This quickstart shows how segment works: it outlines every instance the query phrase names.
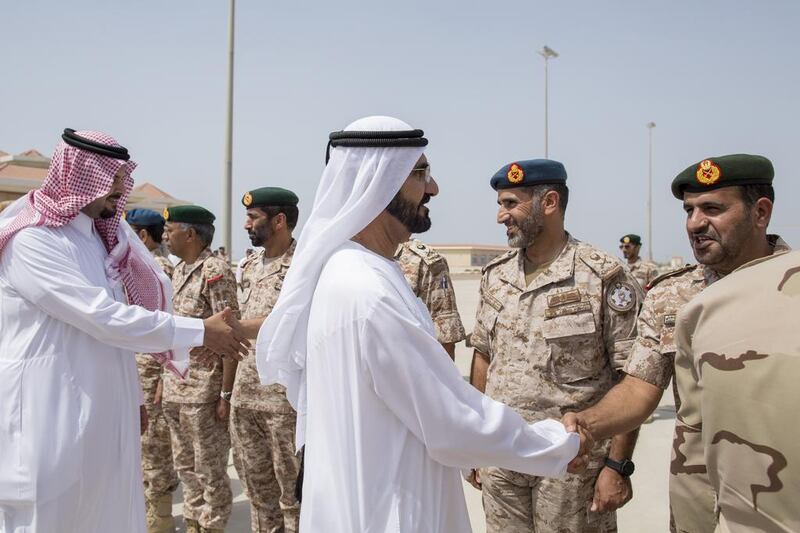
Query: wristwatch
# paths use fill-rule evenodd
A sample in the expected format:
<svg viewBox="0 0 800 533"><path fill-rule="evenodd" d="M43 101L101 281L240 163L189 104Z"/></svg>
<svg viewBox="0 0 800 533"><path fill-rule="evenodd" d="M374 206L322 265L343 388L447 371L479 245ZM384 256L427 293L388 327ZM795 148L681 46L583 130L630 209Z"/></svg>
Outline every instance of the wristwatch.
<svg viewBox="0 0 800 533"><path fill-rule="evenodd" d="M634 462L628 459L624 459L619 462L613 460L609 458L605 458L605 466L610 468L617 472L624 477L628 477L634 473L635 467Z"/></svg>
<svg viewBox="0 0 800 533"><path fill-rule="evenodd" d="M221 391L220 393L220 397L224 400L228 402L230 402L232 397L232 391L224 392L226 391Z"/></svg>

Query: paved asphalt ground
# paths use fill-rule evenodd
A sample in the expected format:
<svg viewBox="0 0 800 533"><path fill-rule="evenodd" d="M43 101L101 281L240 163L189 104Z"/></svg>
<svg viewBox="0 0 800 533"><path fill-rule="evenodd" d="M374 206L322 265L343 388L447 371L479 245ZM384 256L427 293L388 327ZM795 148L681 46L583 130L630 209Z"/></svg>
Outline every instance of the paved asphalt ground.
<svg viewBox="0 0 800 533"><path fill-rule="evenodd" d="M643 426L634 457L636 471L632 477L634 498L618 512L618 528L621 533L668 533L669 512L668 507L668 474L672 433L674 422L674 405L671 390L667 390L656 413L656 421ZM463 279L454 279L458 305L465 327L469 332L472 328L477 305L479 280L475 276ZM234 497L233 513L225 531L232 533L249 532L249 503L244 495L234 468L229 460L229 469ZM485 533L485 525L480 493L465 482L464 490L474 533ZM468 376L472 352L461 342L457 347L456 363L463 375ZM178 531L185 531L181 515L181 495L179 489L174 496L173 514L178 518Z"/></svg>

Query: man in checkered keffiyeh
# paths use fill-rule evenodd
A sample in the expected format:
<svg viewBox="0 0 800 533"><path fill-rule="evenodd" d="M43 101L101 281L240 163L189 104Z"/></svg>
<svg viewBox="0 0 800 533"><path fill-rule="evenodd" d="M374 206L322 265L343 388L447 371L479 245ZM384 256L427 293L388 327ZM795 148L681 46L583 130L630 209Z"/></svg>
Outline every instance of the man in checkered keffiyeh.
<svg viewBox="0 0 800 533"><path fill-rule="evenodd" d="M227 310L204 320L172 316L170 284L145 247L120 216L133 185L131 174L136 165L115 139L98 132L65 130L42 187L11 204L0 215L0 429L0 531L145 532L145 522L138 439L141 395L133 352L150 353L178 375L186 372L189 348L204 345L217 353L235 356L247 352L248 343Z"/></svg>

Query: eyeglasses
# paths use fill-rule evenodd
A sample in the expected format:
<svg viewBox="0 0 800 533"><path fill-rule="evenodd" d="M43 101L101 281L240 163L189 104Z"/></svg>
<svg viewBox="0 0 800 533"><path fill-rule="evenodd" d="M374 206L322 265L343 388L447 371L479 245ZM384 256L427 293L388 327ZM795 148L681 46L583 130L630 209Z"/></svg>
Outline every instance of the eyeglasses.
<svg viewBox="0 0 800 533"><path fill-rule="evenodd" d="M429 163L419 167L412 168L411 175L417 179L427 184L431 182L431 173Z"/></svg>

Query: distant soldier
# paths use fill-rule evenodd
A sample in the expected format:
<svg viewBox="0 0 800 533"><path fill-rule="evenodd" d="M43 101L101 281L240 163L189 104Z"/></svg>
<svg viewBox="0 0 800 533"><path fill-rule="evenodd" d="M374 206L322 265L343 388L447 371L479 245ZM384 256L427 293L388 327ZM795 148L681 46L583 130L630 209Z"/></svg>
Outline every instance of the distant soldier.
<svg viewBox="0 0 800 533"><path fill-rule="evenodd" d="M231 428L235 466L251 504L251 528L254 533L297 532L300 506L294 495L299 468L299 461L295 451L296 413L287 400L285 388L278 384L266 386L261 384L256 365L255 346L238 366L232 399ZM264 187L247 192L241 201L247 209L245 228L254 246L263 246L262 250L252 255L242 263L241 301L243 328L254 340L261 325L276 303L293 256L296 243L291 234L298 220L297 196L291 191L275 187Z"/></svg>
<svg viewBox="0 0 800 533"><path fill-rule="evenodd" d="M164 379L163 410L170 427L174 465L183 486L183 511L189 533L223 531L231 512L232 494L226 469L230 445L228 422L231 396L237 362L225 358L220 365L218 357L210 367L205 363L208 358L205 350L192 350L188 374L184 381L166 373ZM213 255L209 247L214 235L214 215L200 206L180 206L167 208L163 214L166 221L165 239L171 252L183 260L175 267L172 280L174 292L173 308L176 315L204 318L228 307L238 316L237 287L231 267L223 258Z"/></svg>
<svg viewBox="0 0 800 533"><path fill-rule="evenodd" d="M161 379L162 367L153 357L147 354L136 354L136 362L148 417L148 428L141 438L141 454L146 506L147 510L146 519L149 533L172 533L176 527L172 515L172 495L178 484L178 479L173 466L169 427L162 412L161 401L163 384ZM166 250L162 243L165 221L161 214L149 209L132 209L126 213L126 220L152 254L167 276L171 278L174 267L166 256Z"/></svg>
<svg viewBox="0 0 800 533"><path fill-rule="evenodd" d="M678 416L681 423L677 437L680 442L685 432L696 432L697 437L674 449L673 463L682 469L706 472L713 491L713 499L671 490L671 498L685 511L675 516L678 531L720 532L800 531L800 511L797 504L800 491L800 429L796 423L787 423L786 409L800 405L800 388L796 385L800 371L800 344L796 333L800 314L800 252L777 253L746 264L693 299L680 314L676 328L677 353L675 378L682 401Z"/></svg>
<svg viewBox="0 0 800 533"><path fill-rule="evenodd" d="M652 281L637 321L638 335L624 369L626 376L597 404L582 412L565 416L564 423L584 426L596 439L637 428L655 409L675 372L675 328L677 317L685 305L706 288L749 261L789 250L788 246L779 236L767 234L775 197L772 185L774 171L772 163L760 155L734 154L706 159L685 169L672 182L672 194L683 203L689 240L698 263L663 275ZM680 460L686 457L683 449L700 437L696 429L685 425L678 417L673 445L673 461L670 468L671 509L674 520L690 519L691 505L687 508L682 503L711 498L707 475ZM681 397L676 391L675 402L680 410Z"/></svg>
<svg viewBox="0 0 800 533"><path fill-rule="evenodd" d="M640 257L641 241L641 236L634 234L628 234L620 238L620 248L627 263L628 268L643 289L658 275L658 268L653 262L645 261Z"/></svg>
<svg viewBox="0 0 800 533"><path fill-rule="evenodd" d="M418 240L412 239L402 244L398 249L395 256L415 295L423 301L431 314L436 331L437 338L453 359L455 355L455 344L465 339L466 334L457 309L455 294L446 258Z"/></svg>

